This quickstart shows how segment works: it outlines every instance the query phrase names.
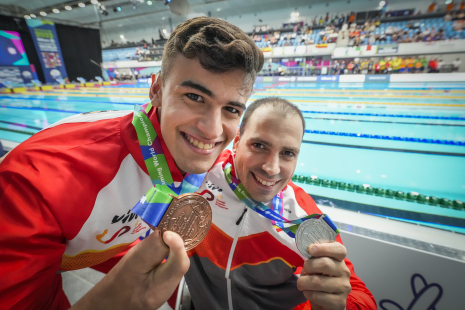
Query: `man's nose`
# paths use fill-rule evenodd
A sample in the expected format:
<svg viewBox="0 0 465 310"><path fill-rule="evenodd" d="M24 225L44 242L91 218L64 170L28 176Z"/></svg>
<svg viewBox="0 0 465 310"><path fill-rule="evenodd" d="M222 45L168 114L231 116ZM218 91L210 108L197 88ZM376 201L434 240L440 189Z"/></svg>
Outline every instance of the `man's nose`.
<svg viewBox="0 0 465 310"><path fill-rule="evenodd" d="M272 153L267 157L266 162L262 165L262 169L270 176L272 176L276 175L280 173L279 158L279 154L276 154Z"/></svg>
<svg viewBox="0 0 465 310"><path fill-rule="evenodd" d="M212 108L207 111L202 115L200 120L197 125L198 129L202 134L205 139L212 140L216 139L222 135L223 131L223 127L222 110L218 108Z"/></svg>

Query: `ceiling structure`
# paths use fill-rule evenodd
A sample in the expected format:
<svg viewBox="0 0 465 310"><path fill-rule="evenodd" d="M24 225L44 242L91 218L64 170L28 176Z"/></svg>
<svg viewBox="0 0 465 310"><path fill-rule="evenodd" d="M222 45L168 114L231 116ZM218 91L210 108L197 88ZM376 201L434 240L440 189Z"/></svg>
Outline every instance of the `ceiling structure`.
<svg viewBox="0 0 465 310"><path fill-rule="evenodd" d="M169 18L175 24L190 17L210 14L215 17L224 18L231 16L236 16L247 13L257 13L272 10L288 8L308 7L310 4L325 3L336 0L237 0L171 0L171 3L164 4L170 0L70 0L35 0L21 1L19 5L17 0L0 0L0 14L13 15L20 17L26 16L41 17L57 22L107 29L124 26L126 29L145 25L152 27L166 26ZM189 13L180 16L176 10L176 2L184 2L188 4ZM48 15L40 16L41 11ZM184 4L182 10L186 9Z"/></svg>

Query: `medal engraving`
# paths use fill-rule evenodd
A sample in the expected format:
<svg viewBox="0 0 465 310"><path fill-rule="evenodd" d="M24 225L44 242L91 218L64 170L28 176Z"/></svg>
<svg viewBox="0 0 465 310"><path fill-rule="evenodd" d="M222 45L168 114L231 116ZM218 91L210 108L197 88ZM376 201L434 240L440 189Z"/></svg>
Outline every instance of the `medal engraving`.
<svg viewBox="0 0 465 310"><path fill-rule="evenodd" d="M184 242L186 250L192 249L200 243L208 233L212 220L212 212L209 204L206 199L197 194L185 194L174 198L157 227L161 231L162 235L166 231L173 231L180 235Z"/></svg>
<svg viewBox="0 0 465 310"><path fill-rule="evenodd" d="M331 228L322 218L318 219L313 218L303 222L298 228L295 235L295 241L298 249L301 254L307 258L311 258L311 256L308 252L308 246L313 243L323 243L332 242L336 241L337 234Z"/></svg>

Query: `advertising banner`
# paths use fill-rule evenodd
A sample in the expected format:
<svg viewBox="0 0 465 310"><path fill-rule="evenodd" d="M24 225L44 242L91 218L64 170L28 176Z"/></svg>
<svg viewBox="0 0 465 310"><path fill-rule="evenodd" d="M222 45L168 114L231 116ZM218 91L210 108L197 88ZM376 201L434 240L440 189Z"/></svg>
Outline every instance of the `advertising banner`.
<svg viewBox="0 0 465 310"><path fill-rule="evenodd" d="M63 60L61 49L58 41L58 37L56 32L54 22L35 19L28 19L27 22L37 52L44 72L45 78L47 83L56 83L58 79L62 79L68 81L67 73L62 58Z"/></svg>
<svg viewBox="0 0 465 310"><path fill-rule="evenodd" d="M364 45L366 46L361 46L360 52L361 50L361 55L366 56L375 55L378 51L378 46L372 45Z"/></svg>
<svg viewBox="0 0 465 310"><path fill-rule="evenodd" d="M272 56L273 49L270 47L264 47L266 48L261 48L261 50L263 53L265 57L270 56Z"/></svg>
<svg viewBox="0 0 465 310"><path fill-rule="evenodd" d="M281 47L277 47L273 48L273 52L272 50L273 55L282 55L283 53L283 49L285 48Z"/></svg>
<svg viewBox="0 0 465 310"><path fill-rule="evenodd" d="M332 56L333 58L342 57L346 56L348 48L346 47L336 47L333 51Z"/></svg>
<svg viewBox="0 0 465 310"><path fill-rule="evenodd" d="M330 76L318 76L317 81L320 82L338 82L339 78L339 76L334 76L328 75Z"/></svg>
<svg viewBox="0 0 465 310"><path fill-rule="evenodd" d="M366 75L365 80L365 82L386 82L386 83L390 82L390 75Z"/></svg>
<svg viewBox="0 0 465 310"><path fill-rule="evenodd" d="M398 45L396 44L392 45L380 45L379 44L377 53L380 54L394 54L398 52Z"/></svg>
<svg viewBox="0 0 465 310"><path fill-rule="evenodd" d="M295 49L295 47L293 46L285 46L284 49L284 54L287 55L294 55Z"/></svg>
<svg viewBox="0 0 465 310"><path fill-rule="evenodd" d="M35 71L31 69L25 50L18 32L8 31L0 31L0 84L9 87L13 86L17 84L30 83L34 77Z"/></svg>

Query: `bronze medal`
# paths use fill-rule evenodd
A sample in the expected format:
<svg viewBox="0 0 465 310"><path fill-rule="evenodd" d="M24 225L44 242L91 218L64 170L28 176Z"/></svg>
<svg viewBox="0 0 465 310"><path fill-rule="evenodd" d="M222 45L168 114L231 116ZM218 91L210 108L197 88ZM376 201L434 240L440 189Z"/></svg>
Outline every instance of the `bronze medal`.
<svg viewBox="0 0 465 310"><path fill-rule="evenodd" d="M189 193L174 197L157 227L161 232L162 236L165 231L173 231L180 235L184 242L186 250L192 249L200 243L206 236L211 225L212 219L212 213L211 208L207 200L198 194L193 194Z"/></svg>

